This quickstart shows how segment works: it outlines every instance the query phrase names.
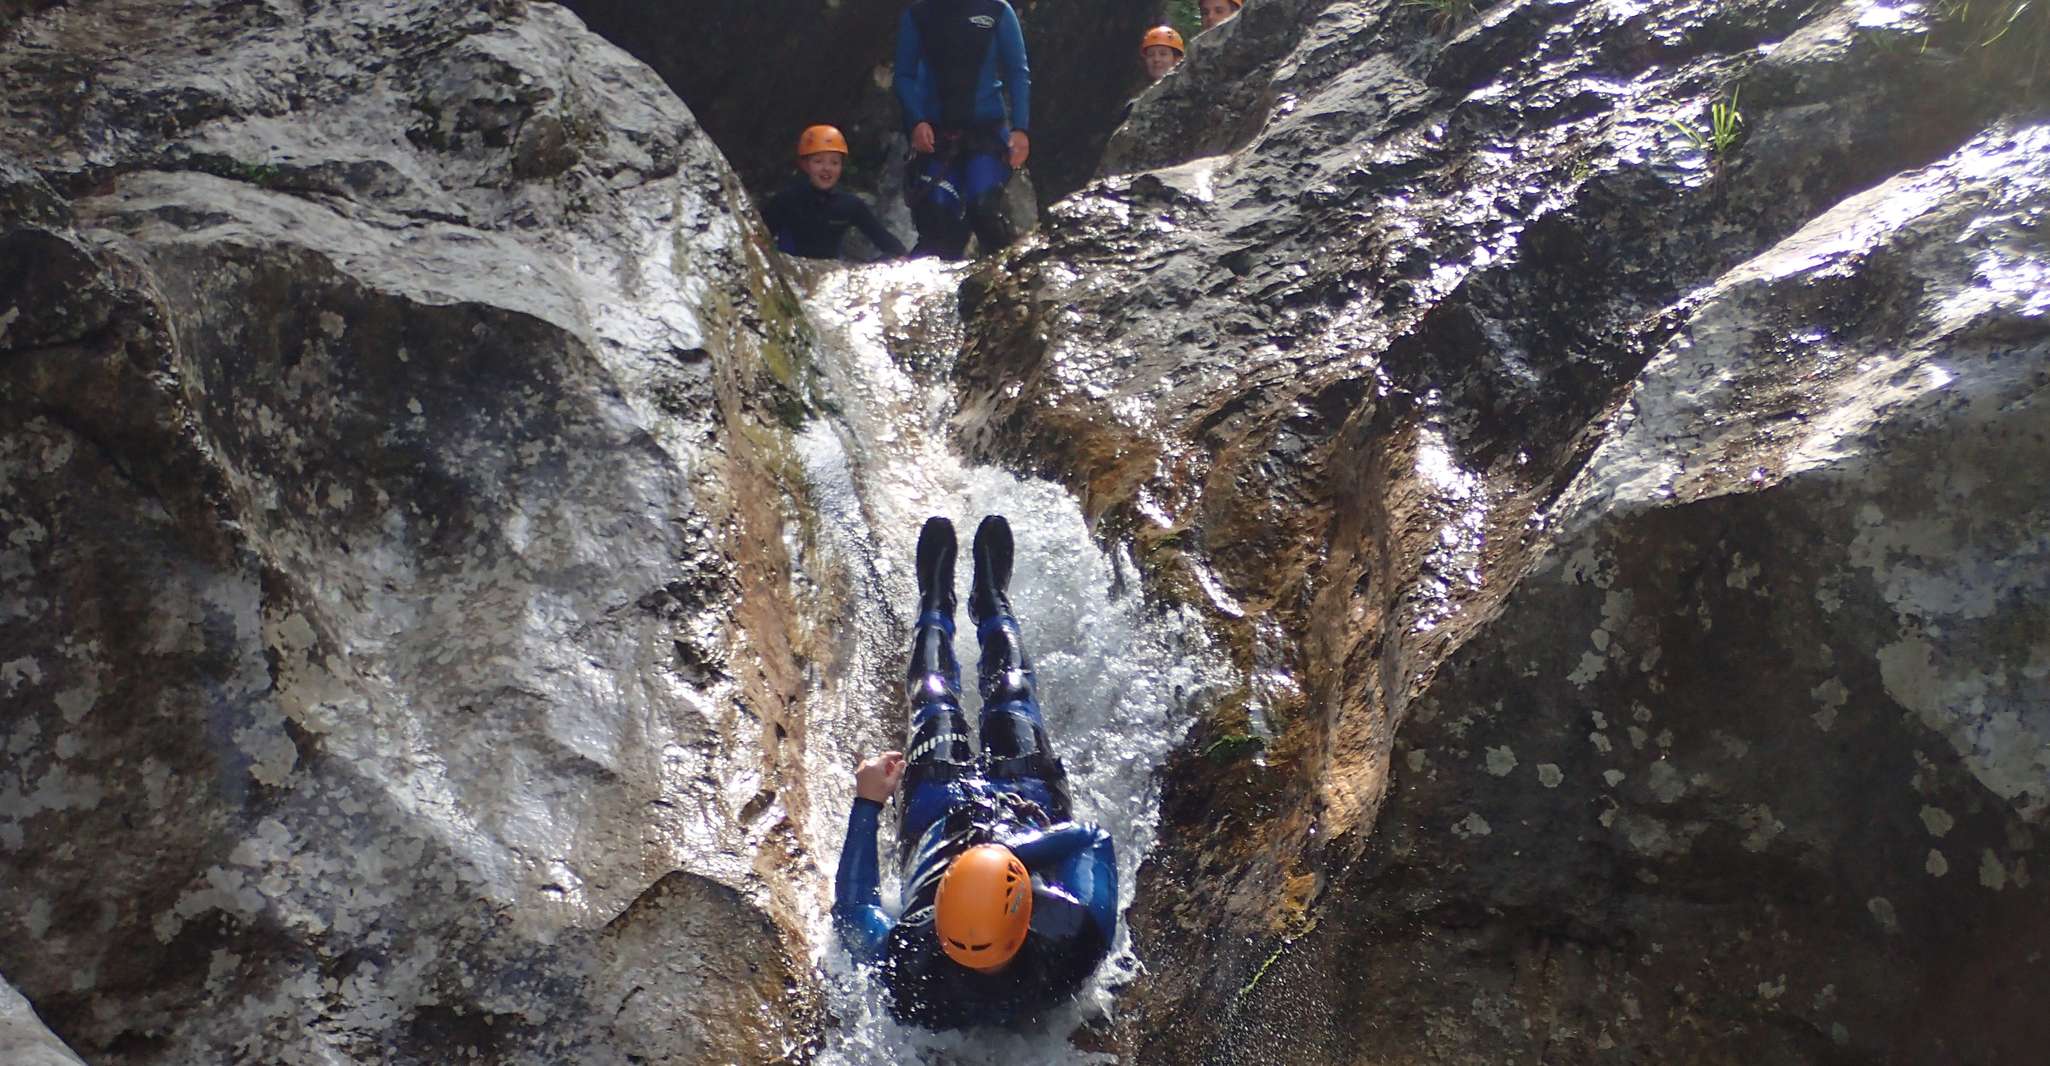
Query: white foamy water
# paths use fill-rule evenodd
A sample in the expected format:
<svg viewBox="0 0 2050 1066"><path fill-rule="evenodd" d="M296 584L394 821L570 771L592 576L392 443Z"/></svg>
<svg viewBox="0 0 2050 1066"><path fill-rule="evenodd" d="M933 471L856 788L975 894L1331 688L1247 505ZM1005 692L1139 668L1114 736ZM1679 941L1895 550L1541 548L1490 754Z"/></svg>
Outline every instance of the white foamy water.
<svg viewBox="0 0 2050 1066"><path fill-rule="evenodd" d="M974 721L976 645L965 611L972 533L984 513L1006 514L1017 542L1011 599L1036 669L1052 743L1069 768L1078 818L1104 825L1117 837L1121 911L1131 903L1138 866L1154 841L1158 810L1156 771L1183 735L1199 701L1229 682L1194 613L1149 609L1134 592L1131 561L1110 557L1092 540L1077 502L1061 486L967 463L947 444L947 422L955 407L950 374L959 333L954 313L958 268L923 262L821 272L811 289L808 309L825 334L822 372L840 417L813 423L799 445L819 511L818 536L803 560L810 575L847 574L861 601L844 637L850 667L826 679L807 727L806 757L814 810L804 830L827 880L838 857L852 791L852 767L862 755L902 745L907 716L898 696L916 595L911 563L918 530L929 514L952 518L960 538L957 590L963 605L956 651L964 666L964 701ZM890 1019L877 986L853 968L830 930L828 883L817 895L809 929L835 1018L817 1061L827 1064L1000 1062L1013 1066L1109 1060L1079 1052L1068 1040L1077 1027L1113 1009L1111 990L1140 972L1122 921L1112 956L1076 1001L1029 1031L927 1032ZM884 818L885 904L896 902L894 804Z"/></svg>

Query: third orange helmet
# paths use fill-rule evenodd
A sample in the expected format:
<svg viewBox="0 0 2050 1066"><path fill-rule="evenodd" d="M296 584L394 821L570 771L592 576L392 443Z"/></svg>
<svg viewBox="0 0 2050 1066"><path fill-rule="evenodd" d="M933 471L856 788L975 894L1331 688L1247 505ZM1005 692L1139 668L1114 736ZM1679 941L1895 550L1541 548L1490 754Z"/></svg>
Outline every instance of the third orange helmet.
<svg viewBox="0 0 2050 1066"><path fill-rule="evenodd" d="M846 140L836 127L829 125L815 125L805 129L799 138L796 155L800 158L816 153L830 151L848 154L849 150Z"/></svg>
<svg viewBox="0 0 2050 1066"><path fill-rule="evenodd" d="M1173 49L1177 54L1186 55L1183 37L1172 26L1162 25L1147 31L1142 41L1142 52L1146 48L1158 45Z"/></svg>

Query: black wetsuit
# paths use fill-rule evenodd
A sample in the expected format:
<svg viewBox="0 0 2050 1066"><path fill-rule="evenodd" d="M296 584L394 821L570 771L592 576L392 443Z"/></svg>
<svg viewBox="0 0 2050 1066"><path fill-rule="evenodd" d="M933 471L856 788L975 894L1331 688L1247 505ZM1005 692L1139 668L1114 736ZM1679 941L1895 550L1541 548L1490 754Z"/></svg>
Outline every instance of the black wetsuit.
<svg viewBox="0 0 2050 1066"><path fill-rule="evenodd" d="M855 195L839 189L819 190L806 175L798 175L764 205L763 215L781 250L800 257L831 259L841 258L841 241L850 227L859 229L886 258L901 258L907 251L900 241L879 221L867 203Z"/></svg>

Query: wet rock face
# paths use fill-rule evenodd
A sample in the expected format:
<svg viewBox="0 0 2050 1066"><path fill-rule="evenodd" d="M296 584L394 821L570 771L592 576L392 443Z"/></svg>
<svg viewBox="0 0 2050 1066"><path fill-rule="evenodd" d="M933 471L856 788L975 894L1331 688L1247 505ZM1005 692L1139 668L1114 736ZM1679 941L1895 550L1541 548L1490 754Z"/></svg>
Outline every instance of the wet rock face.
<svg viewBox="0 0 2050 1066"><path fill-rule="evenodd" d="M1422 1044L1451 1059L1549 1047L1572 1058L1669 1059L2024 1061L2050 1032L2027 1004L2041 996L2045 893L2034 880L2050 756L2041 692L2050 574L2050 504L2005 473L2041 455L2050 380L2036 217L2050 202L2042 168L2050 127L1992 131L1947 160L1854 197L1686 300L1682 328L1632 384L1611 432L1546 518L1546 547L1490 622L1442 662L1395 735L1394 785L1362 862L1333 884L1322 923L1251 1003L1287 1004L1338 979L1341 1002L1373 1003L1383 1025L1368 1040L1385 1051ZM1336 1045L1358 1036L1341 1011L1281 1010L1306 1040ZM1483 1026L1451 1026L1469 999L1487 1004Z"/></svg>
<svg viewBox="0 0 2050 1066"><path fill-rule="evenodd" d="M1119 1046L1141 1062L1618 1061L2023 1061L2043 1035L2023 1000L2043 995L2037 837L2050 760L2040 730L2046 518L2039 496L2012 476L2042 447L2045 130L2031 121L2025 62L1915 52L1920 23L1877 28L1854 5L1496 5L1456 30L1396 3L1253 4L1147 96L1112 143L1105 179L1057 207L1040 239L970 281L964 438L972 449L1065 477L1111 536L1132 538L1160 593L1208 604L1237 647L1246 690L1202 719L1165 785L1167 834L1130 917L1150 977L1131 991ZM1745 135L1718 158L1673 130L1736 96Z"/></svg>
<svg viewBox="0 0 2050 1066"><path fill-rule="evenodd" d="M93 1063L221 1061L775 1061L804 1040L810 1000L793 953L812 885L795 882L797 673L778 596L783 523L795 507L784 425L804 411L805 340L716 150L657 78L552 5L437 3L290 6L122 0L51 11L21 24L0 53L0 485L0 688L9 711L0 722L0 968L57 1033Z"/></svg>
<svg viewBox="0 0 2050 1066"><path fill-rule="evenodd" d="M619 44L660 73L691 108L752 189L763 195L788 178L797 132L811 123L833 123L849 137L853 155L847 181L867 193L896 187L890 181L906 150L891 85L896 29L908 0L859 0L829 5L789 0L735 0L691 5L689 12L649 0L566 0L591 28ZM1013 0L1024 28L1033 72L1033 189L1046 204L1088 181L1126 100L1144 83L1137 61L1137 43L1146 28L1159 23L1165 0Z"/></svg>

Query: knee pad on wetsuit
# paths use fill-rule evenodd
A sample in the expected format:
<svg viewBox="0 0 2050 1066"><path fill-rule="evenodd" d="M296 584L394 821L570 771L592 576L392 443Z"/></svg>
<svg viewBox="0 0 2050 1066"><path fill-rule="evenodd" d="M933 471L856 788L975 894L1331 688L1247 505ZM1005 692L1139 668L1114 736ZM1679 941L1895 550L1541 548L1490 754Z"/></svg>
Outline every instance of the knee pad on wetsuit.
<svg viewBox="0 0 2050 1066"><path fill-rule="evenodd" d="M921 717L914 725L906 752L907 772L925 776L929 773L953 773L965 771L973 766L974 757L965 716L958 708L950 708Z"/></svg>
<svg viewBox="0 0 2050 1066"><path fill-rule="evenodd" d="M1007 709L989 709L984 711L981 723L982 745L990 763L990 771L993 776L1016 776L1027 775L1051 778L1065 774L1058 760L1052 757L1049 744L1043 725L1030 715Z"/></svg>

